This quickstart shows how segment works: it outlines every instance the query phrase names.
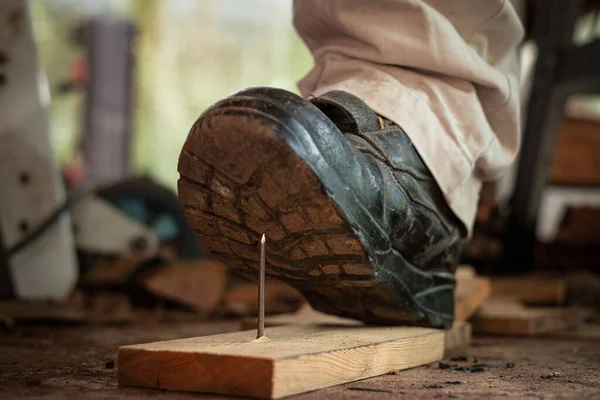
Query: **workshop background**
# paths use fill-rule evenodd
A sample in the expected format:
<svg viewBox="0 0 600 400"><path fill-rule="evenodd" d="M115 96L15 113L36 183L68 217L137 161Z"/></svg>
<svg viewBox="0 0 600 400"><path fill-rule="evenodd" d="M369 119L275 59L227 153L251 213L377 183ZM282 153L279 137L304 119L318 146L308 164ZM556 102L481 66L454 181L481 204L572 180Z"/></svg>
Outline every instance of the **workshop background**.
<svg viewBox="0 0 600 400"><path fill-rule="evenodd" d="M312 66L312 58L291 25L292 0L32 0L28 2L39 60L50 90L50 134L64 183L58 179L50 196L39 195L46 210L26 209L41 222L56 208L69 209L71 220L61 213L37 239L32 238L36 219L9 221L19 228L0 258L0 398L94 398L180 398L186 395L127 386L118 384L123 368L130 368L132 378L141 369L134 363L119 365L118 350L121 346L255 329L257 325L257 284L232 274L204 250L185 221L177 195L177 158L192 123L214 101L247 86L275 86L297 92L296 83ZM414 368L307 393L296 398L423 398L592 398L600 396L600 175L600 101L598 57L600 29L599 0L580 0L587 7L571 33L565 23L569 1L544 0L545 8L535 9L536 18L552 20L547 32L529 32L555 62L540 63L539 50L531 41L523 46L523 109L527 112L531 86L535 87L534 102L548 98L559 82L535 86L537 66L566 68L570 60L589 85L580 85L560 109L561 122L553 128L528 125L540 147L550 148L549 179L541 188L539 205L530 190L520 194L522 209L534 208L534 233L528 237L511 196L517 180L544 163L534 142L508 176L484 188L473 236L464 249L455 292L455 325L434 346L444 354L431 363L424 350L408 354ZM280 325L333 324L360 330L360 322L334 317L312 310L298 291L282 282L268 281L265 289L267 334ZM29 168L28 159L12 171L10 183L23 190L47 190L33 174L22 173L21 167ZM573 57L554 57L564 50L543 41L562 28L573 37ZM106 71L115 72L128 84L122 93L111 86L114 103L100 105L98 85L115 83ZM57 275L48 270L67 271L71 267L66 296L40 294ZM117 176L90 195L85 176L91 167ZM115 168L93 154L109 151L123 155ZM89 122L94 119L115 122L119 129ZM558 132L556 144L543 138ZM521 188L535 190L525 177ZM222 368L235 377L237 368ZM588 54L576 53L579 49L597 50ZM115 37L114 47L101 47ZM94 74L90 74L89 60L94 60ZM33 256L44 261L31 266ZM151 379L142 386L160 385ZM103 118L102 112L112 112L112 118ZM397 346L412 351L413 344ZM87 139L99 146L84 146ZM55 249L48 237L59 242Z"/></svg>
<svg viewBox="0 0 600 400"><path fill-rule="evenodd" d="M297 92L296 83L311 66L312 57L291 25L292 2L273 0L80 0L32 0L32 20L41 63L48 79L51 93L51 132L59 161L68 180L83 174L80 142L84 132L85 84L73 90L64 90L65 83L82 75L86 48L81 42L81 30L94 16L105 15L131 21L136 27L133 49L132 116L129 161L133 174L151 177L157 183L175 191L178 175L176 168L178 156L190 126L200 113L215 101L241 88L252 86L274 86ZM596 214L593 209L571 211L572 207L600 207L600 196L592 188L600 182L600 162L597 149L597 122L600 118L600 98L594 94L579 94L568 99L562 132L558 140L550 180L557 185L547 188L540 206L537 237L543 244L556 241L560 229L568 224L573 213ZM483 193L479 222L483 222L485 234L483 239L476 233L465 258L469 262L483 262L497 258L501 248L500 241L489 237L490 214L493 209L506 204L514 187L516 170L494 185L488 185ZM522 95L525 113L537 53L535 45L528 43L522 47ZM594 39L600 31L600 23L592 12L578 21L573 37L576 44L582 45ZM555 249L537 245L538 264L553 260L558 266L561 256L554 257ZM563 248L560 252L566 252L585 262L591 257Z"/></svg>
<svg viewBox="0 0 600 400"><path fill-rule="evenodd" d="M312 57L296 33L291 23L292 1L260 0L33 0L32 5L32 17L42 65L48 77L52 95L52 131L60 162L68 166L76 154L76 140L82 132L82 116L83 89L62 94L61 85L76 68L77 59L84 56L84 48L73 43L73 32L90 18L101 13L129 19L137 25L134 53L135 64L133 141L132 166L138 173L150 175L160 183L175 189L178 176L176 169L179 153L192 123L203 110L220 98L247 86L275 86L297 92L296 82L311 67Z"/></svg>

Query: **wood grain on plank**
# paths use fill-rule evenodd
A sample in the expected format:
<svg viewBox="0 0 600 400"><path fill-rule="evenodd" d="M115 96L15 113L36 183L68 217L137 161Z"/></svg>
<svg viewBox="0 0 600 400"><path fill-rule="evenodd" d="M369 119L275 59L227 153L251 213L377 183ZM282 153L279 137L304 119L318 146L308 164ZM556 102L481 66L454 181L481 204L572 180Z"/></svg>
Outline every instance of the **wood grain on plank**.
<svg viewBox="0 0 600 400"><path fill-rule="evenodd" d="M269 340L255 341L255 331L247 331L211 336L121 347L118 352L119 384L171 390L195 391L266 398L277 398L383 374L393 370L402 370L442 359L444 347L444 332L440 330L415 327L329 327L305 325L268 328Z"/></svg>

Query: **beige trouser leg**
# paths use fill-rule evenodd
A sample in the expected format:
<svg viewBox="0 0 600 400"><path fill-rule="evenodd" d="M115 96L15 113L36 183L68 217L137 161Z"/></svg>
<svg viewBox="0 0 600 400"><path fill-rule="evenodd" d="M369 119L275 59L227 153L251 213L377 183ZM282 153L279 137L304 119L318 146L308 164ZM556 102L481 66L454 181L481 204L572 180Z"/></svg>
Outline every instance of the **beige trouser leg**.
<svg viewBox="0 0 600 400"><path fill-rule="evenodd" d="M406 131L443 191L450 206L470 230L473 226L482 181L496 179L514 161L519 145L519 109L517 48L524 31L509 0L296 0L294 4L294 25L314 55L315 67L298 83L303 96L318 95L335 89L344 90L360 97L375 111L398 124Z"/></svg>

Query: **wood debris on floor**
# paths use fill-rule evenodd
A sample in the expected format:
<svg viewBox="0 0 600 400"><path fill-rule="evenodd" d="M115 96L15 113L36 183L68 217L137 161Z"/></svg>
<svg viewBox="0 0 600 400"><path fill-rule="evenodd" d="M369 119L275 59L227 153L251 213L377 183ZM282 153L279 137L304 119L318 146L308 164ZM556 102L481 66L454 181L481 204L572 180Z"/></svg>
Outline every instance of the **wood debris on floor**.
<svg viewBox="0 0 600 400"><path fill-rule="evenodd" d="M266 286L267 335L271 341L254 342L255 331L231 333L224 336L199 336L197 331L180 332L169 338L177 340L121 347L116 365L120 384L172 390L189 390L272 398L328 387L383 374L399 374L401 370L425 364L445 373L485 374L492 364L475 359L462 360L462 354L472 353L472 335L509 335L513 338L557 334L569 341L579 333L588 311L569 306L573 290L580 292L581 280L537 274L528 276L492 278L478 275L473 267L461 266L457 271L457 286L455 292L455 325L447 331L413 327L369 327L358 321L325 314L312 309L295 289L281 282L269 281ZM207 259L186 261L167 256L159 265L125 259L113 264L99 263L85 273L79 288L67 301L55 303L0 302L0 326L10 333L16 324L37 323L58 323L69 326L116 326L122 330L124 324L142 323L149 315L164 322L181 320L183 313L196 321L225 317L238 319L243 330L256 328L257 284L233 277L222 264ZM444 380L423 382L421 390L447 390L464 382L448 377ZM365 385L361 381L346 389L387 393L390 389ZM501 364L507 371L518 367L512 359ZM114 344L149 342L122 338ZM256 382L252 376L265 378ZM412 370L400 374L415 374Z"/></svg>
<svg viewBox="0 0 600 400"><path fill-rule="evenodd" d="M153 311L161 315L165 309L186 311L198 320L226 316L256 316L257 304L257 284L244 279L232 276L224 264L212 259L181 259L162 251L158 258L151 260L132 257L100 257L83 271L78 287L67 299L60 301L30 301L0 300L0 324L7 327L17 324L38 323L61 324L125 324L135 322L136 309L145 315ZM288 313L298 310L306 301L298 291L285 283L273 281L266 287L267 314Z"/></svg>
<svg viewBox="0 0 600 400"><path fill-rule="evenodd" d="M223 297L228 277L227 269L223 263L208 261L200 263L196 260L180 260L140 278L141 285L151 293L158 297L170 300L188 307L201 314L206 315L215 309Z"/></svg>

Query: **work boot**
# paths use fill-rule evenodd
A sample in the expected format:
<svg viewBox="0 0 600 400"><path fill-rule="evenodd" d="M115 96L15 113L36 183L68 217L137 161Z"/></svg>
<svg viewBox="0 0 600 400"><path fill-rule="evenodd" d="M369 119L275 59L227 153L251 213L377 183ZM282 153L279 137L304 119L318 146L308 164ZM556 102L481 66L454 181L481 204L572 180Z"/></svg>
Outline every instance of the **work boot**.
<svg viewBox="0 0 600 400"><path fill-rule="evenodd" d="M242 275L254 279L258 276L259 251L257 245L263 232L266 236L266 272L268 276L285 281L298 289L316 310L377 324L406 324L447 327L453 323L455 272L463 227L448 206L434 179L401 127L378 115L358 98L346 92L334 91L308 101L288 91L271 88L251 88L239 92L215 104L200 116L189 133L179 160L179 195L188 221L195 230L201 243L210 249L214 256Z"/></svg>

